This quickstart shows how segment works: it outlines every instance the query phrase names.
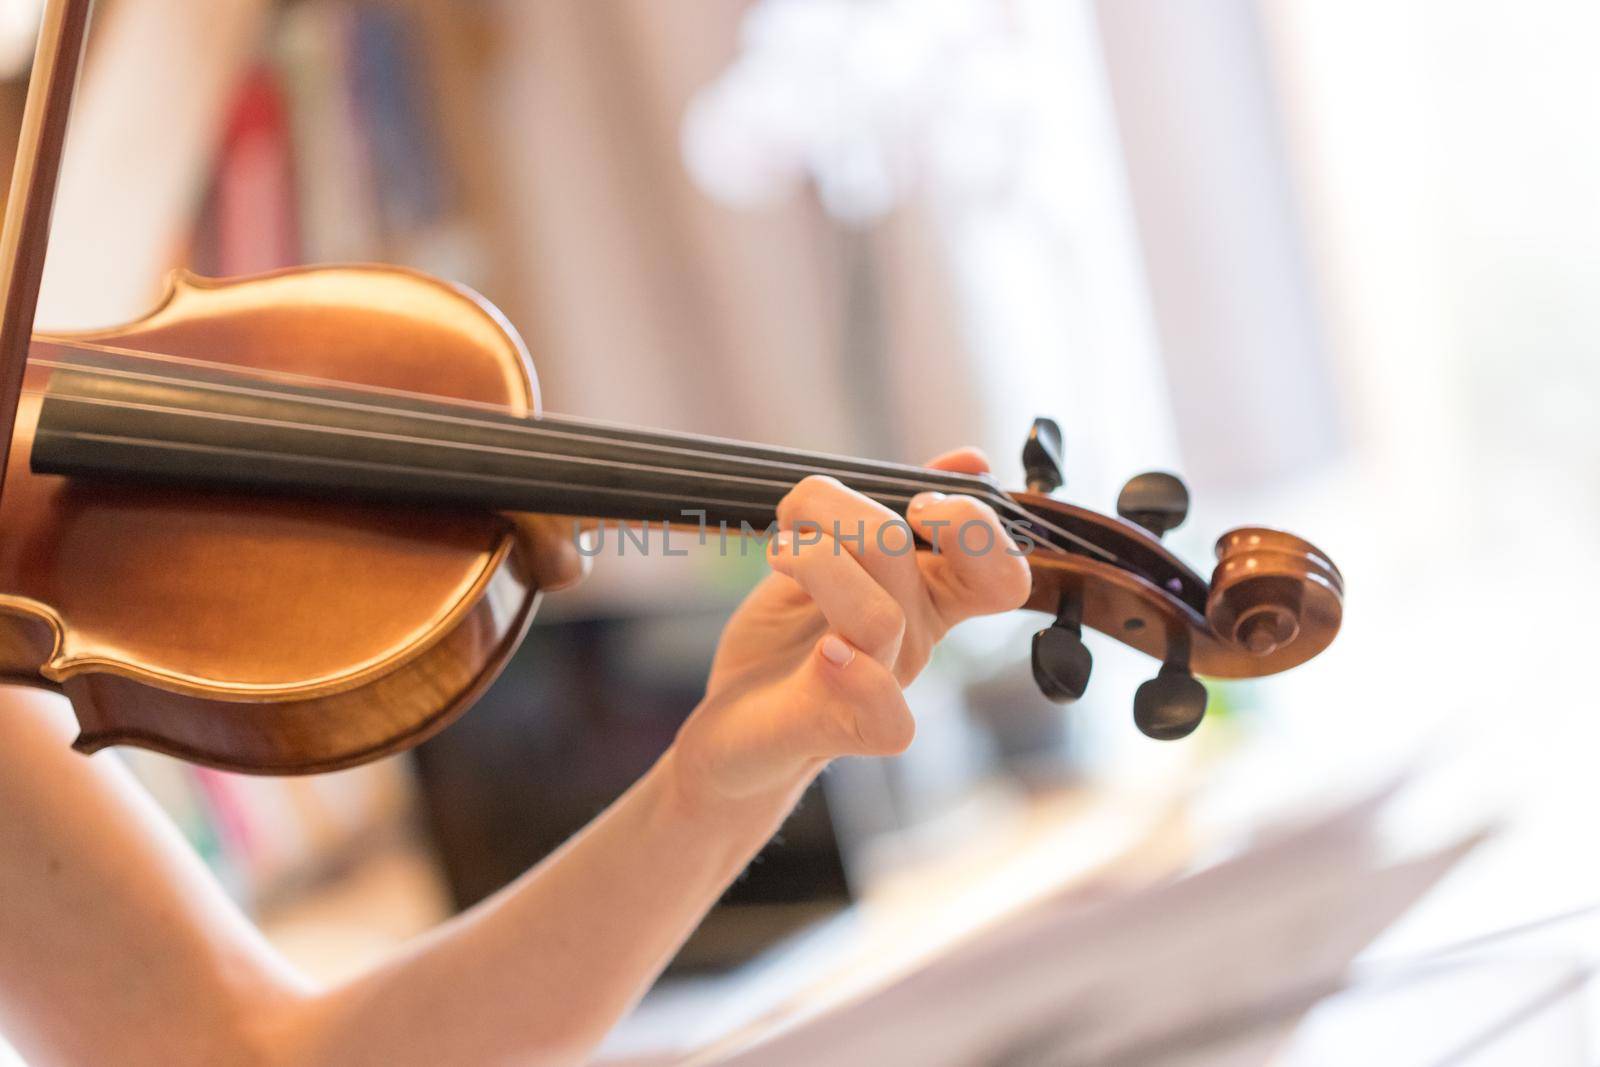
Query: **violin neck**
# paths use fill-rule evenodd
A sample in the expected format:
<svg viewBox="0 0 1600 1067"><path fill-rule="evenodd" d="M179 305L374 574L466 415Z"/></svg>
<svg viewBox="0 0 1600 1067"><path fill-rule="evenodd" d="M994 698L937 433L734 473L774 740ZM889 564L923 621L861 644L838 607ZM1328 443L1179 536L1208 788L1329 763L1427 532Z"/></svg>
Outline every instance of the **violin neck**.
<svg viewBox="0 0 1600 1067"><path fill-rule="evenodd" d="M984 477L687 435L622 428L554 416L522 417L472 405L324 385L288 384L219 368L178 366L92 350L53 346L45 361L54 367L42 404L31 457L37 473L158 480L178 484L605 518L767 529L783 496L808 474L828 474L899 513L923 490L969 493L1000 503L1010 500Z"/></svg>

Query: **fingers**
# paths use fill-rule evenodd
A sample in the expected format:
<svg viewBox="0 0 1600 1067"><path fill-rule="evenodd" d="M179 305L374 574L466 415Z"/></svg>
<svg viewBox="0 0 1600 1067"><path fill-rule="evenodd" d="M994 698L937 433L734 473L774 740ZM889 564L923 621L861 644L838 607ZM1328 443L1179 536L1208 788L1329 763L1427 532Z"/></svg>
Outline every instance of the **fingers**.
<svg viewBox="0 0 1600 1067"><path fill-rule="evenodd" d="M976 475L988 473L991 468L988 458L982 450L969 446L944 453L928 462L926 466L931 469Z"/></svg>
<svg viewBox="0 0 1600 1067"><path fill-rule="evenodd" d="M545 592L553 591L571 586L587 575L591 568L592 557L578 550L576 536L579 532L572 519L562 517L514 513L509 516L535 586Z"/></svg>
<svg viewBox="0 0 1600 1067"><path fill-rule="evenodd" d="M780 529L795 532L797 542L817 541L824 536L833 538L833 548L849 552L871 578L899 603L910 627L918 630L933 610L918 566L910 532L904 521L890 509L848 488L829 476L808 476L781 500L777 512Z"/></svg>
<svg viewBox="0 0 1600 1067"><path fill-rule="evenodd" d="M907 750L915 735L915 721L906 702L898 679L890 669L869 655L862 654L831 632L816 643L811 655L791 679L794 685L795 739L804 757L826 759L844 755L891 756Z"/></svg>
<svg viewBox="0 0 1600 1067"><path fill-rule="evenodd" d="M831 632L816 641L803 661L783 679L750 692L725 693L715 704L698 709L685 725L677 746L720 795L736 797L750 796L844 755L881 756L902 753L912 742L916 726L893 671Z"/></svg>
<svg viewBox="0 0 1600 1067"><path fill-rule="evenodd" d="M779 526L796 534L783 548L795 566L785 571L808 590L816 585L816 601L835 630L885 664L892 662L903 683L911 681L925 664L933 644L953 625L972 616L1009 611L1022 605L1032 590L1032 577L1025 559L991 506L971 496L928 493L915 497L905 519L829 477L806 478L779 504ZM977 449L961 449L934 460L944 469L979 475L987 471L987 460ZM888 592L901 609L899 624L853 569L840 565L840 556L851 556L867 577ZM908 534L913 531L935 551L913 552ZM899 629L898 646L885 638ZM808 547L818 559L805 561ZM819 557L834 557L832 566Z"/></svg>
<svg viewBox="0 0 1600 1067"><path fill-rule="evenodd" d="M785 531L773 539L767 553L772 569L796 581L816 605L834 632L881 663L892 666L898 657L906 626L905 613L897 600L867 572L860 562L829 535L821 534L814 540Z"/></svg>
<svg viewBox="0 0 1600 1067"><path fill-rule="evenodd" d="M976 615L1011 610L1025 602L1031 589L1031 571L992 508L974 498L928 493L913 499L907 519L919 536L937 550L918 556L933 602L947 626ZM986 454L969 446L943 454L928 463L930 468L970 474L987 474L990 468Z"/></svg>
<svg viewBox="0 0 1600 1067"><path fill-rule="evenodd" d="M923 493L912 499L906 521L935 551L920 554L918 559L932 603L947 626L977 615L997 613L1022 606L1032 589L1031 571L992 507L970 496Z"/></svg>

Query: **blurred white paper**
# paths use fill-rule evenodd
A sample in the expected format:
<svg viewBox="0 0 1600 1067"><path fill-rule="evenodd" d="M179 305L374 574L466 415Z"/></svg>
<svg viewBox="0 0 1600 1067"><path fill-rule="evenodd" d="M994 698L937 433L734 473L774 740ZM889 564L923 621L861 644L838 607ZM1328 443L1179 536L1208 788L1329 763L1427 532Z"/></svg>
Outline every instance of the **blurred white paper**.
<svg viewBox="0 0 1600 1067"><path fill-rule="evenodd" d="M1001 1067L1176 1063L1187 1066L1262 1063L1322 992L1334 992L1353 957L1444 875L1475 844L1475 838L1417 860L1392 864L1379 862L1372 826L1381 804L1370 798L1314 824L1271 835L1251 850L1197 873L1148 888L1096 897L1079 891L1043 901L921 960L914 969L865 982L849 974L678 1063L688 1067L812 1067L914 1063L922 1067Z"/></svg>

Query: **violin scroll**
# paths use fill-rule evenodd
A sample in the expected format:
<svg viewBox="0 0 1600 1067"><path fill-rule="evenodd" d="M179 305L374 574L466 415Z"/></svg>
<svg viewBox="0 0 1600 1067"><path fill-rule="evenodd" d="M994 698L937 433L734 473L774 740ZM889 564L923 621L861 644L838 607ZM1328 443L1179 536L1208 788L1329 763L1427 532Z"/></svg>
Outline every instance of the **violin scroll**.
<svg viewBox="0 0 1600 1067"><path fill-rule="evenodd" d="M1134 719L1140 730L1154 739L1175 739L1191 734L1205 715L1206 689L1195 677L1251 678L1280 673L1315 657L1334 640L1342 620L1343 577L1324 552L1298 536L1263 527L1243 527L1226 533L1216 544L1217 564L1209 584L1161 543L1162 536L1187 518L1189 494L1181 479L1164 472L1149 472L1130 479L1119 496L1116 519L1035 491L1011 494L1011 499L1030 516L1038 550L1028 556L1035 586L1026 607L1057 616L1054 623L1034 636L1032 664L1036 682L1048 700L1066 704L1084 695L1093 659L1080 634L1086 626L1158 660L1161 671L1139 688L1134 700ZM1023 454L1031 479L1039 456L1039 420Z"/></svg>
<svg viewBox="0 0 1600 1067"><path fill-rule="evenodd" d="M1337 628L1342 614L1343 579L1337 568L1316 546L1291 534L1264 528L1250 527L1232 530L1217 541L1217 561L1206 606L1206 618L1219 638L1253 657L1266 658L1295 643L1309 627L1319 633Z"/></svg>

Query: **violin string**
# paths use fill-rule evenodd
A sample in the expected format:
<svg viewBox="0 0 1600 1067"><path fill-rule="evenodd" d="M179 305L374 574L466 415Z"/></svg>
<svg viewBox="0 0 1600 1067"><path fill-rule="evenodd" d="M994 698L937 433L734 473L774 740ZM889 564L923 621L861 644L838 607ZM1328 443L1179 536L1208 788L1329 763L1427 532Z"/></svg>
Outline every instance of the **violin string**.
<svg viewBox="0 0 1600 1067"><path fill-rule="evenodd" d="M520 423L490 423L419 410L385 408L332 398L282 394L260 389L211 383L199 383L119 371L109 372L66 364L61 367L75 373L104 373L162 384L173 384L282 401L298 401L326 407L337 407L369 415L390 415L451 423L477 429L485 429L585 443L618 443L637 449L694 458L735 458L747 463L804 468L801 463L693 449L677 445L665 445L588 435L560 428L562 423L551 421L556 417L532 418ZM146 405L146 410L208 417L222 421L253 421L285 427L334 430L347 428L238 415L226 412L204 412L198 409ZM925 489L945 487L950 483L931 479L903 477L896 473L863 472L880 479ZM390 436L393 440L473 448L472 442L452 442L439 438L373 432L372 436ZM135 402L106 400L75 395L62 399L130 408L141 407ZM986 492L991 487L978 479L956 483L972 491ZM670 473L706 473L665 466L648 468L643 465L639 469L652 469ZM541 454L502 447L507 454ZM857 462L838 457L841 462ZM876 466L863 461L862 466Z"/></svg>
<svg viewBox="0 0 1600 1067"><path fill-rule="evenodd" d="M882 474L883 470L897 472L903 483L909 474L916 479L908 483L924 490L942 490L959 485L961 491L972 494L993 507L1058 539L1058 547L1073 547L1115 565L1123 565L1115 554L1018 504L988 478L877 461L862 461L823 453L809 454L774 446L762 446L763 450L790 456L786 461L766 461L739 455L739 451L748 451L752 446L722 438L685 434L676 436L689 442L720 449L723 453L709 453L722 459L732 456L746 462L786 462L791 466L804 466L794 461L833 462L878 468L873 477L894 478L897 474ZM518 416L505 408L478 402L468 402L379 386L355 386L351 384L289 371L267 371L266 376L352 392L371 392L401 397L436 406L470 406L524 421L517 424L469 419L433 411L396 410L369 403L344 402L324 397L301 397L313 403L350 408L367 413L390 414L412 414L482 429L508 429L559 435L561 430L550 430L545 427L530 426L530 422L543 422L547 419ZM219 382L196 382L191 379L175 379L123 368L105 368L51 360L29 360L40 365L83 372L90 371L163 384L194 387L212 387L223 392L282 399L282 394ZM242 373L240 368L177 355L155 354L99 344L68 344L64 342L47 342L63 349L81 349L87 352L104 352L138 360L201 368L232 376ZM635 435L652 433L566 416L556 416L560 421ZM630 446L706 457L704 451L683 450L682 446L629 440ZM602 442L607 438L573 434L565 434L579 442ZM927 485L931 475L939 485ZM681 472L692 477L697 472ZM423 439L432 444L432 437Z"/></svg>
<svg viewBox="0 0 1600 1067"><path fill-rule="evenodd" d="M441 422L469 428L563 438L584 443L612 443L618 439L559 428L576 421L567 416L524 417L512 416L517 421L503 422L469 418L433 410L390 407L309 394L285 394L252 386L169 377L121 368L105 368L52 360L34 359L31 363L77 373L96 374L164 385L171 385L274 400L296 400L324 407L334 407L370 415L391 415ZM686 444L665 444L630 439L624 443L639 449L699 458L734 458L745 462L797 466L835 463L875 468L864 473L929 489L957 485L973 493L995 493L995 486L981 477L824 454L812 454L769 446L751 446L738 442L687 434L679 436ZM739 453L757 447L785 455L785 460L771 460ZM661 436L655 432L615 426L616 432ZM721 452L685 447L689 444L722 448ZM417 443L434 443L434 438L416 438ZM219 418L235 417L220 412Z"/></svg>
<svg viewBox="0 0 1600 1067"><path fill-rule="evenodd" d="M73 438L126 446L178 451L220 457L270 459L283 459L282 453L233 445L222 445L194 442L156 441L128 436L74 431ZM646 504L672 500L652 491L586 484L476 471L449 471L450 477L530 488L539 488L641 498ZM386 461L380 462L343 457L296 455L291 458L297 463L316 466L372 470L423 475L439 473L437 469L424 466ZM770 511L759 501L729 500L712 497L699 497L690 502L734 510L747 509L753 512ZM911 497L880 497L884 501L906 504Z"/></svg>
<svg viewBox="0 0 1600 1067"><path fill-rule="evenodd" d="M427 403L464 407L504 416L521 417L524 413L511 403L483 401L365 383L359 383L273 368L260 368L107 344L103 342L36 340L33 347L61 348L65 351L113 355L139 361L167 364L234 375L245 375L265 381L310 387L334 388ZM27 364L82 370L105 370L92 364L80 364L31 356Z"/></svg>
<svg viewBox="0 0 1600 1067"><path fill-rule="evenodd" d="M871 476L919 490L950 488L955 481L967 492L1070 545L1117 565L1121 562L1116 555L1021 506L985 479L894 464L865 463L844 457L813 455L786 449L768 449L798 460L852 464L896 472L889 474L868 470ZM512 416L524 420L511 423L468 418L432 410L397 408L312 395L293 394L286 398L366 413L417 417L478 428L559 436L578 441L615 443L611 439L541 426L542 418ZM79 373L100 374L154 383L283 400L284 394L254 387L165 376L123 368L107 368L49 359L34 359L38 365ZM720 446L729 451L719 453L635 440L624 442L631 448L699 457L736 458L751 463L805 468L802 462L766 460L737 454L748 447L740 443L693 435L681 435L693 444ZM695 478L731 477L691 469L634 465L638 469ZM238 369L175 357L161 357L155 361L200 365L231 374L241 373ZM372 391L415 398L431 404L440 404L440 398L377 388ZM447 443L433 438L411 437L413 443L436 445ZM281 423L296 429L318 429L317 424ZM792 487L792 482L759 480L772 487ZM495 447L461 443L461 447L488 451ZM368 391L364 387L334 384L348 391ZM175 414L195 415L192 409L167 409ZM238 420L246 417L229 414L211 416ZM956 475L952 478L930 479L929 475ZM901 472L916 473L916 479L901 477ZM145 353L126 353L134 358L145 358ZM296 376L318 382L325 380Z"/></svg>
<svg viewBox="0 0 1600 1067"><path fill-rule="evenodd" d="M148 361L211 371L230 377L245 376L307 388L324 388L341 392L386 396L425 404L432 408L449 407L469 408L520 422L542 422L553 419L565 424L606 432L669 437L731 452L757 449L825 462L870 465L911 477L934 476L950 481L971 483L984 488L998 488L981 476L879 460L867 461L836 454L811 452L774 445L758 445L710 435L648 430L622 424L568 414L536 416L516 410L512 405L460 398L273 369L261 369L103 344L98 342L42 342L65 350L115 355L135 361ZM135 370L30 357L29 364L81 371L90 371L171 384L215 386L225 390L232 383L215 383L182 378L168 378ZM503 428L514 423L470 419L434 411L389 408L363 403L350 406L378 413L428 414L469 426ZM282 397L277 392L261 391L259 396ZM251 387L235 385L232 391L247 392Z"/></svg>
<svg viewBox="0 0 1600 1067"><path fill-rule="evenodd" d="M755 487L785 492L795 484L791 481L734 475L720 475L684 468L674 468L543 452L344 427L92 397L27 392L59 400L123 410L134 410L235 423L243 423L351 437L386 440L422 445L602 467L634 469L644 473L739 482ZM1120 563L1115 555L1033 514L1002 495L983 492L985 501L1068 541L1077 543L1109 562ZM282 453L225 446L192 446L181 443L74 431L76 439L177 448L192 451L210 448L219 453L229 449L241 456L285 458ZM666 498L643 491L628 492L587 483L555 482L521 477L520 482L530 487L567 488L574 492L605 492L661 500ZM907 506L914 493L942 487L884 476L883 480L898 483L913 491L896 495L870 489L866 494L881 504ZM718 498L697 498L683 502L770 508L768 501L729 501ZM438 474L440 469L408 464L388 463L391 469ZM511 485L519 482L518 476L484 476ZM373 469L385 464L352 461L349 465ZM316 458L297 454L293 459L322 462ZM65 368L82 373L84 368L69 365ZM451 477L461 476L464 472L449 469Z"/></svg>
<svg viewBox="0 0 1600 1067"><path fill-rule="evenodd" d="M296 453L292 455L249 447L153 439L71 430L72 438L131 446L264 459L277 458L318 465L438 475L443 472L450 477L528 487L633 497L648 501L666 501L663 510L674 501L730 508L769 511L774 507L772 499L729 499L710 495L677 500L649 490L631 489L568 480L556 481L525 476L445 469L390 461L374 461ZM413 436L249 416L235 416L155 405L72 396L67 400L124 410L129 409L332 434L502 454L519 458L546 459L606 468L628 468L650 473L699 477L701 472L683 471L508 448L428 439ZM745 483L759 489L786 491L787 482L731 476L729 480ZM914 494L871 492L871 498L885 505L907 506Z"/></svg>
<svg viewBox="0 0 1600 1067"><path fill-rule="evenodd" d="M372 440L383 440L479 454L495 454L534 460L546 460L612 469L634 470L646 474L692 477L714 477L723 481L740 483L761 489L781 489L791 484L780 480L738 475L711 475L706 472L536 450L422 437L415 435L229 413L215 412L172 406L75 395L58 395L55 399L117 410L134 410L157 414L168 414L226 423L239 423ZM77 437L114 437L121 439L120 435L99 435L74 432ZM246 449L250 452L269 455L266 450ZM418 470L439 470L417 466ZM452 468L447 473L461 473Z"/></svg>

